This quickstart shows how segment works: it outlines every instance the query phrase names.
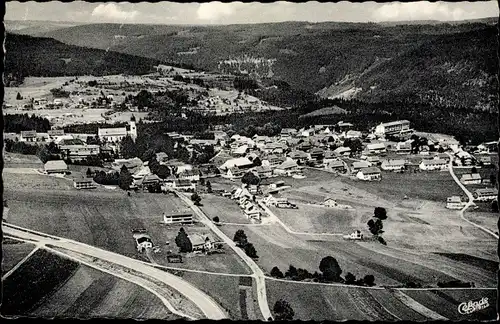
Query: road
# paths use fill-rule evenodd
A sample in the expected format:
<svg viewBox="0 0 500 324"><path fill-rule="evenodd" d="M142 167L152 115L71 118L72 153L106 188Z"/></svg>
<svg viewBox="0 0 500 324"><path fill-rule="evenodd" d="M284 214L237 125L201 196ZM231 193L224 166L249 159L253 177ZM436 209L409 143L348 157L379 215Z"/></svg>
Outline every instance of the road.
<svg viewBox="0 0 500 324"><path fill-rule="evenodd" d="M453 157L450 153L446 153L450 158L449 167L449 171L454 180L466 194L468 198L468 201L464 208L458 212L461 218L466 222L476 227L493 236L494 238L499 239L499 236L495 233L489 230L484 227L466 219L464 215L465 211L470 207L473 205L474 198L471 192L463 185L455 174L453 170L453 164L452 166Z"/></svg>
<svg viewBox="0 0 500 324"><path fill-rule="evenodd" d="M177 196L184 201L198 216L201 222L209 228L216 234L246 263L253 273L251 276L255 278L257 289L258 302L262 315L266 321L273 318L268 304L265 280L265 275L258 265L249 257L246 254L243 250L236 246L236 243L222 232L198 206L195 206L193 202L187 196L180 192L176 191Z"/></svg>
<svg viewBox="0 0 500 324"><path fill-rule="evenodd" d="M64 238L53 236L27 229L3 222L2 227L4 235L10 235L22 238L34 242L38 245L42 244L60 248L90 256L118 265L144 275L169 286L194 303L203 313L207 318L216 320L228 318L221 307L210 297L197 288L186 281L176 276L134 259L119 254L104 250L79 242Z"/></svg>

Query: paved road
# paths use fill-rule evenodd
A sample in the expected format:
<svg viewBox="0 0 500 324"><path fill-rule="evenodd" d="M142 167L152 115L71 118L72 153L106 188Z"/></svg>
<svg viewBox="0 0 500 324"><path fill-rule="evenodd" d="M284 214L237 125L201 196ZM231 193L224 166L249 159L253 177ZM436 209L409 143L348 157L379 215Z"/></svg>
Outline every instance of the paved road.
<svg viewBox="0 0 500 324"><path fill-rule="evenodd" d="M49 244L53 246L88 255L107 261L138 272L155 279L169 286L177 291L198 306L198 307L208 319L218 320L227 318L227 316L221 307L210 297L188 282L176 276L134 259L119 254L104 250L79 242L34 231L3 222L2 227L4 234L23 238L43 244Z"/></svg>
<svg viewBox="0 0 500 324"><path fill-rule="evenodd" d="M220 237L248 266L252 271L256 282L259 307L264 318L266 320L273 317L268 304L264 273L256 263L249 257L245 253L242 249L236 246L236 243L222 232L199 207L194 205L194 204L187 196L180 192L176 192L179 197L197 214L201 222L204 224Z"/></svg>
<svg viewBox="0 0 500 324"><path fill-rule="evenodd" d="M458 212L461 218L468 223L476 227L493 236L494 238L499 239L499 236L495 233L489 230L484 227L466 219L464 215L465 211L473 204L474 198L471 192L463 185L455 174L453 170L453 166L452 163L453 157L450 153L446 153L450 158L449 167L449 171L454 180L466 194L468 198L468 201L464 208Z"/></svg>

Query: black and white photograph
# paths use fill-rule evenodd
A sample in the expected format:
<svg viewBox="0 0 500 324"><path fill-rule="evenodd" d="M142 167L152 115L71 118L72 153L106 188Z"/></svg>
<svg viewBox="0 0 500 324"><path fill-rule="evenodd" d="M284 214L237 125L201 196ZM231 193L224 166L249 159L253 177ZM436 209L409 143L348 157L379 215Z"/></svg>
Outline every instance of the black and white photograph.
<svg viewBox="0 0 500 324"><path fill-rule="evenodd" d="M5 5L3 94L1 318L8 319L84 319L282 321L458 321L491 322L499 319L499 108L499 5L498 1L437 2L168 2L8 1Z"/></svg>

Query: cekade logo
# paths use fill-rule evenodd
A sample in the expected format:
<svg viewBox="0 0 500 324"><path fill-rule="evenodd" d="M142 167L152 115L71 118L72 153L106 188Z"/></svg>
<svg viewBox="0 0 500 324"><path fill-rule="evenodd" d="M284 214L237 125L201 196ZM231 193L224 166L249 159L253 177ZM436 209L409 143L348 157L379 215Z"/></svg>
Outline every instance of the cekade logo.
<svg viewBox="0 0 500 324"><path fill-rule="evenodd" d="M488 298L484 297L481 300L477 301L470 301L461 303L458 307L458 309L459 313L464 315L466 314L470 314L477 311L485 309L490 306L488 300Z"/></svg>

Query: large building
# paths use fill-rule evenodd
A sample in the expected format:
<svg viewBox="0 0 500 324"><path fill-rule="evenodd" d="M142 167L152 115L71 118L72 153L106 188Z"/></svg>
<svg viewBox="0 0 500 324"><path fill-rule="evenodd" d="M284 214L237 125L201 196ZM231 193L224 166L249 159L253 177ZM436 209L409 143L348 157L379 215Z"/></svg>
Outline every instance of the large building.
<svg viewBox="0 0 500 324"><path fill-rule="evenodd" d="M192 224L193 222L193 218L192 214L188 213L182 213L178 214L172 214L166 215L168 214L163 214L163 219L165 224Z"/></svg>
<svg viewBox="0 0 500 324"><path fill-rule="evenodd" d="M114 142L118 142L127 136L130 136L134 141L137 137L137 130L135 121L130 121L128 127L108 128L98 128L98 136L101 141Z"/></svg>
<svg viewBox="0 0 500 324"><path fill-rule="evenodd" d="M393 135L402 135L406 133L411 133L412 131L410 128L410 122L407 120L401 120L399 121L390 122L386 123L382 123L375 128L375 134L380 136Z"/></svg>

